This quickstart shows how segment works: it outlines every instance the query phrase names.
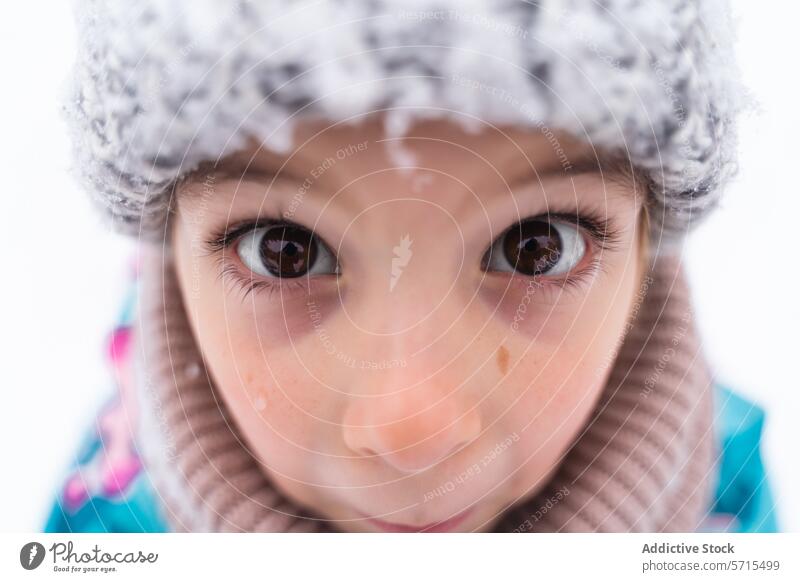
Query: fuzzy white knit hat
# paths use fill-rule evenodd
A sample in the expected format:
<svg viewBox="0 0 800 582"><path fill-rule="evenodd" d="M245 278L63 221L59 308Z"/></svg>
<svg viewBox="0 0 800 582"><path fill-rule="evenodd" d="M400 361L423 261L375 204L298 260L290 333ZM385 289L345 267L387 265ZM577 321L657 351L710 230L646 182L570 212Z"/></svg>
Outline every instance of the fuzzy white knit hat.
<svg viewBox="0 0 800 582"><path fill-rule="evenodd" d="M399 135L413 118L448 118L472 128L485 122L568 132L602 149L624 153L651 181L652 228L657 238L676 239L714 204L735 168L735 119L745 100L733 58L731 18L726 0L239 0L222 3L211 0L80 0L78 10L80 48L66 106L74 140L78 172L86 186L109 213L118 229L144 237L157 236L164 226L173 184L200 163L231 153L252 138L280 150L289 147L293 123L300 118L355 119L372 112L383 111L388 131Z"/></svg>

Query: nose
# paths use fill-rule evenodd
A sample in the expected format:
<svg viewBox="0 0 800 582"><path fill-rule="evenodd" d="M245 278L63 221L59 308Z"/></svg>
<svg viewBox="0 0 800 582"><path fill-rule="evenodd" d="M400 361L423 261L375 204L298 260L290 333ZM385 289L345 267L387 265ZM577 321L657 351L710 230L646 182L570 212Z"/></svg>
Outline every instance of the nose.
<svg viewBox="0 0 800 582"><path fill-rule="evenodd" d="M353 453L366 457L380 457L384 462L405 473L417 472L434 465L478 438L482 428L481 417L478 408L455 389L449 392L428 383L374 396L352 396L343 419L344 441Z"/></svg>

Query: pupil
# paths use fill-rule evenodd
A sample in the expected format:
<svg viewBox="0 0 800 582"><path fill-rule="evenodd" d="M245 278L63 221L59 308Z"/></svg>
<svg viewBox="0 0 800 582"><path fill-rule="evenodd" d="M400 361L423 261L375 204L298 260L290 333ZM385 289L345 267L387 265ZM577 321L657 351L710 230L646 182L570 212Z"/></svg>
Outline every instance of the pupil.
<svg viewBox="0 0 800 582"><path fill-rule="evenodd" d="M532 276L546 273L557 264L563 251L561 238L557 230L549 223L538 219L521 223L506 234L503 246L506 259L520 273Z"/></svg>
<svg viewBox="0 0 800 582"><path fill-rule="evenodd" d="M310 231L299 227L286 225L270 228L264 235L260 244L260 254L263 264L271 274L277 277L289 278L303 276L313 266L317 253L317 243Z"/></svg>

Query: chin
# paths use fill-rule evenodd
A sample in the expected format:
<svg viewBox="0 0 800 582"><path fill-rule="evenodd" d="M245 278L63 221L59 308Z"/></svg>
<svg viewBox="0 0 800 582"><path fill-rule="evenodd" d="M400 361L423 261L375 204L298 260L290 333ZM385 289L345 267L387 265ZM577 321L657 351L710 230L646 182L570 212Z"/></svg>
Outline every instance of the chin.
<svg viewBox="0 0 800 582"><path fill-rule="evenodd" d="M408 520L386 514L382 517L373 517L356 511L354 516L346 519L340 518L331 520L335 527L343 531L352 532L383 533L458 533L490 531L503 515L496 509L491 510L483 509L473 506L454 515L438 519L428 517L418 521Z"/></svg>

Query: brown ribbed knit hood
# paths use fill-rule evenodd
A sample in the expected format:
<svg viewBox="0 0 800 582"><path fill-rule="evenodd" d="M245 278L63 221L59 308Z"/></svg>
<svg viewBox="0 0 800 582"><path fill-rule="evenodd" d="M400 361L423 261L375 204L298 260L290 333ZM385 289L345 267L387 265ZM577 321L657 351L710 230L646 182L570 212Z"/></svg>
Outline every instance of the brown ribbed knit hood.
<svg viewBox="0 0 800 582"><path fill-rule="evenodd" d="M696 332L687 289L678 260L662 256L644 278L641 302L632 317L609 379L596 410L547 485L531 499L511 509L500 522L497 531L625 532L692 531L700 524L708 506L713 465L711 381ZM164 515L175 531L328 531L335 528L294 505L275 489L244 445L207 375L188 322L170 257L157 251L142 256L140 311L136 330L139 425L137 441L146 469L160 497Z"/></svg>

